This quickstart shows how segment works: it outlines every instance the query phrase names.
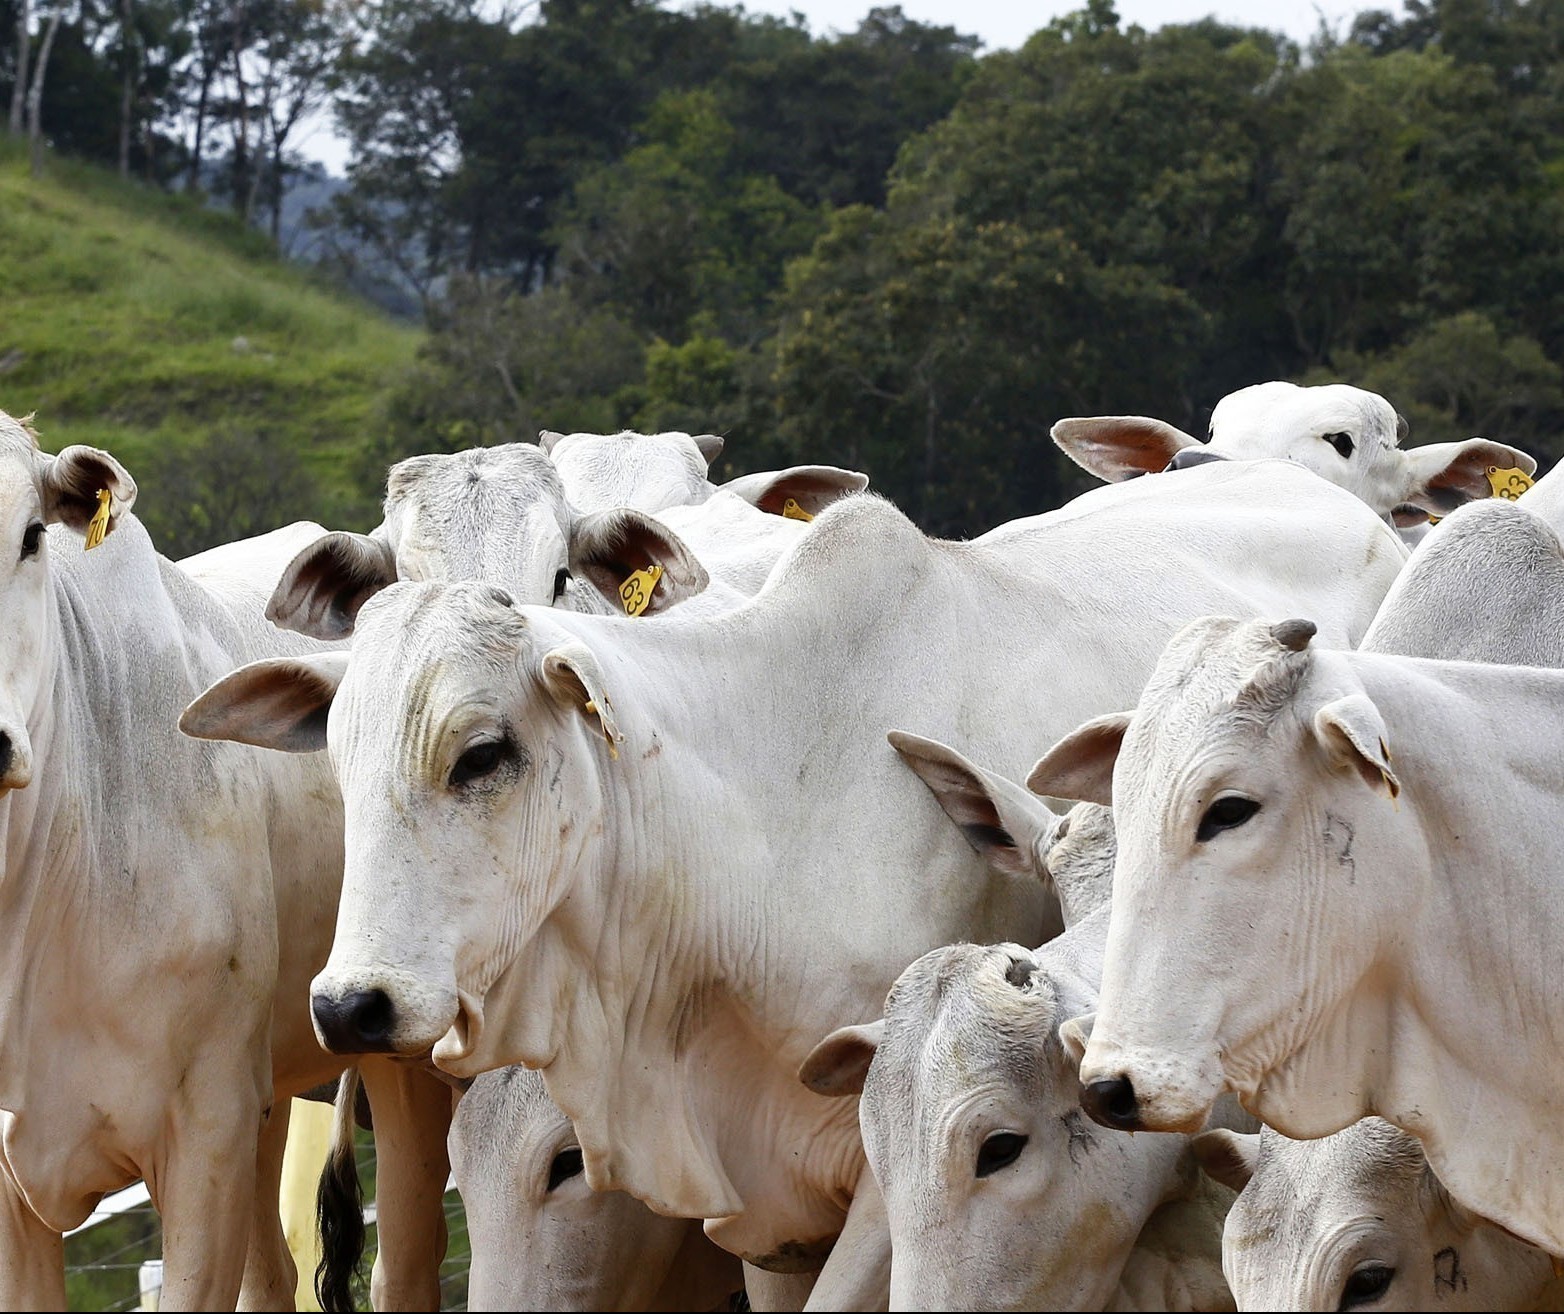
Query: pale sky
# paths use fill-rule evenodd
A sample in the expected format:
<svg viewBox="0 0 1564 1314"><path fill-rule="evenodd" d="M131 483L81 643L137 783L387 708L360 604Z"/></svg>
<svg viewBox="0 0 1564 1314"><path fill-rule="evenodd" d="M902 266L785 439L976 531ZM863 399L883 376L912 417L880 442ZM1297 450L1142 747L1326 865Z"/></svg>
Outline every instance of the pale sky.
<svg viewBox="0 0 1564 1314"><path fill-rule="evenodd" d="M1213 14L1226 22L1280 30L1302 43L1312 37L1323 18L1339 35L1344 33L1354 14L1372 7L1401 12L1400 0L1251 0L1117 0L1116 7L1123 25L1137 24L1149 30L1168 24L1194 21ZM1084 7L1085 0L900 0L903 11L917 21L954 27L961 33L979 36L987 50L1015 48L1053 18ZM747 12L783 15L801 12L815 35L855 30L872 5L871 0L742 0ZM346 162L346 145L333 133L328 116L321 115L305 129L297 144L302 154L325 163L332 172L341 173Z"/></svg>

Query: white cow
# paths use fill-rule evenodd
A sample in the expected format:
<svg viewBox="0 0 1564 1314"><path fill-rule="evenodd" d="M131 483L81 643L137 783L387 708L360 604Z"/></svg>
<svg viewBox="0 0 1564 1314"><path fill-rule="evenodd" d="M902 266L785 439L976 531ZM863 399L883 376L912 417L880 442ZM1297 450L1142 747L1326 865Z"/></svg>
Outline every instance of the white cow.
<svg viewBox="0 0 1564 1314"><path fill-rule="evenodd" d="M517 601L599 613L623 612L619 589L635 571L657 565L664 572L649 594L648 616L698 596L704 611L728 610L759 585L752 566L758 543L772 562L805 526L752 505L741 510L705 480L701 454L687 435L615 436L602 438L610 447L588 466L575 467L569 484L545 450L527 443L411 457L390 468L382 523L368 534L333 531L306 547L283 573L265 612L276 624L324 639L346 638L364 601L392 582L480 579L505 589ZM744 477L751 504L792 497L806 510L864 486L862 474L808 466ZM677 521L711 560L711 573L679 537L636 501L632 476L647 480L652 493L638 500L655 507L679 488L713 509L686 513ZM594 486L588 476L599 478L609 494Z"/></svg>
<svg viewBox="0 0 1564 1314"><path fill-rule="evenodd" d="M1292 1141L1267 1128L1256 1137L1218 1129L1195 1138L1194 1149L1209 1173L1241 1194L1228 1215L1223 1249L1225 1273L1240 1310L1564 1310L1564 1287L1553 1258L1458 1204L1435 1177L1417 1140L1377 1118L1367 1118L1336 1134L1314 1141Z"/></svg>
<svg viewBox="0 0 1564 1314"><path fill-rule="evenodd" d="M1304 387L1277 380L1244 388L1221 399L1213 410L1207 444L1163 421L1134 415L1061 419L1051 430L1055 442L1078 464L1109 483L1215 458L1240 460L1270 458L1293 460L1359 497L1382 516L1399 526L1426 524L1429 515L1443 516L1469 501L1492 496L1488 468L1536 470L1536 459L1515 448L1479 438L1403 449L1407 423L1380 395L1342 383Z"/></svg>
<svg viewBox="0 0 1564 1314"><path fill-rule="evenodd" d="M61 1233L83 1221L102 1195L144 1177L162 1220L165 1308L232 1307L251 1246L246 1302L269 1305L292 1298L293 1274L276 1217L275 1176L287 1119L272 1103L329 1077L343 1065L314 1042L303 985L323 956L340 878L340 806L327 764L194 744L177 733L177 714L192 694L234 661L319 647L268 627L259 611L266 592L234 570L224 589L209 588L158 555L131 512L136 484L109 454L81 446L46 456L23 424L0 416L0 531L10 546L0 592L8 642L0 670L0 828L6 857L0 892L4 1008L0 1008L0 1302L7 1308L64 1307ZM103 544L84 554L82 537L102 511ZM297 550L296 536L268 536L256 550Z"/></svg>
<svg viewBox="0 0 1564 1314"><path fill-rule="evenodd" d="M514 1066L479 1075L461 1097L450 1125L450 1159L473 1243L467 1307L476 1310L700 1310L720 1308L744 1284L740 1262L706 1238L699 1220L662 1217L622 1191L594 1192L586 1184L581 1150L570 1122L548 1096L541 1074Z"/></svg>
<svg viewBox="0 0 1564 1314"><path fill-rule="evenodd" d="M1168 647L1134 712L1094 720L1051 749L1030 777L1031 788L1115 803L1119 848L1102 997L1082 1063L1083 1103L1098 1121L1131 1129L1196 1131L1216 1095L1229 1088L1265 1123L1294 1138L1320 1137L1375 1113L1419 1138L1438 1177L1464 1205L1553 1253L1564 1253L1563 1102L1552 1057L1564 1031L1555 1005L1564 899L1556 810L1564 782L1564 672L1314 649L1309 622L1243 622L1211 616L1189 625Z"/></svg>
<svg viewBox="0 0 1564 1314"><path fill-rule="evenodd" d="M590 1185L629 1190L663 1212L706 1218L714 1241L764 1268L804 1270L819 1264L842 1227L849 1197L869 1198L852 1101L819 1101L794 1079L814 1039L845 1018L872 1016L906 963L953 938L1044 937L1046 910L1035 886L992 877L884 744L884 728L916 709L927 731L977 744L998 769L1018 772L1050 729L1133 696L1168 633L1211 602L1266 613L1286 599L1329 616L1341 641L1356 639L1404 556L1392 532L1352 497L1285 462L1250 462L1099 489L1058 510L960 544L929 540L888 503L860 494L827 508L750 604L714 619L638 622L511 605L485 586L396 585L364 606L353 656L253 664L211 689L183 717L186 732L296 748L329 745L347 805L348 867L334 959L316 983L316 1021L336 1048L425 1053L458 1077L516 1061L544 1069L550 1093L576 1124ZM852 1217L832 1259L856 1254ZM814 1299L843 1298L826 1279Z"/></svg>
<svg viewBox="0 0 1564 1314"><path fill-rule="evenodd" d="M1060 1024L1096 1006L1115 848L1111 811L1086 803L1060 818L1016 784L979 768L945 745L893 731L891 741L977 851L1000 872L1042 880L1057 888L1068 929L1043 947L953 945L929 952L904 971L890 991L882 1020L833 1032L806 1060L800 1077L822 1095L858 1094L865 1152L885 1200L892 1245L890 1292L892 1309L1232 1309L1221 1269L1222 1220L1232 1195L1193 1173L1186 1137L1110 1137L1092 1129L1079 1105L1076 1063L1058 1040Z"/></svg>
<svg viewBox="0 0 1564 1314"><path fill-rule="evenodd" d="M1415 552L1386 597L1361 646L1368 650L1444 659L1493 661L1564 668L1564 514L1555 513L1553 503L1564 490L1564 469L1549 474L1515 502L1495 499L1462 507L1433 530Z"/></svg>

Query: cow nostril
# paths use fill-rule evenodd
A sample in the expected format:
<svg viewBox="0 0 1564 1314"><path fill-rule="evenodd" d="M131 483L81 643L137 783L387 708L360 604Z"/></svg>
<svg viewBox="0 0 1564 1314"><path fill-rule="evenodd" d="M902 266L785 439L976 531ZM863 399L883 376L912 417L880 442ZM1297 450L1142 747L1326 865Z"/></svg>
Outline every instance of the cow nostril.
<svg viewBox="0 0 1564 1314"><path fill-rule="evenodd" d="M312 997L312 1011L318 1028L329 1050L340 1053L390 1052L394 1048L390 1038L395 1025L395 1007L384 990L354 991L339 1000L319 993Z"/></svg>
<svg viewBox="0 0 1564 1314"><path fill-rule="evenodd" d="M1137 1097L1131 1080L1126 1076L1091 1081L1081 1089L1081 1103L1090 1116L1102 1125L1121 1130L1133 1131L1141 1128Z"/></svg>

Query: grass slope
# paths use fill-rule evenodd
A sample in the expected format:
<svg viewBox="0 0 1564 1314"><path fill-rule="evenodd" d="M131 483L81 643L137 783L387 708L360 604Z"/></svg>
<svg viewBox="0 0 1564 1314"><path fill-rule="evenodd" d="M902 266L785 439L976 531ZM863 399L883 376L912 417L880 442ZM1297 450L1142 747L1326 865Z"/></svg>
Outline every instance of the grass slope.
<svg viewBox="0 0 1564 1314"><path fill-rule="evenodd" d="M46 448L84 442L109 450L129 468L142 489L136 509L171 556L298 518L318 518L336 527L369 527L384 473L368 470L360 452L374 437L386 384L411 363L419 334L278 259L264 238L187 198L166 195L81 163L51 157L44 178L29 178L25 152L5 143L0 154L0 408L18 415L33 411Z"/></svg>

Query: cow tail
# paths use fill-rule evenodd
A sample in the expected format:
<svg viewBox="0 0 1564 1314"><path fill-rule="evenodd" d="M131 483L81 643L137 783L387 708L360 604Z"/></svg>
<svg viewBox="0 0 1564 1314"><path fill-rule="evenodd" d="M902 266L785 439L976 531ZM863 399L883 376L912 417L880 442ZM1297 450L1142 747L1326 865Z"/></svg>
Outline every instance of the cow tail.
<svg viewBox="0 0 1564 1314"><path fill-rule="evenodd" d="M360 1080L357 1066L347 1069L340 1078L334 1109L332 1146L318 1184L315 1208L323 1252L315 1274L315 1291L322 1310L330 1314L350 1314L354 1309L352 1284L361 1274L366 1231L363 1210L362 1186L357 1171L354 1142L355 1124L354 1111Z"/></svg>

